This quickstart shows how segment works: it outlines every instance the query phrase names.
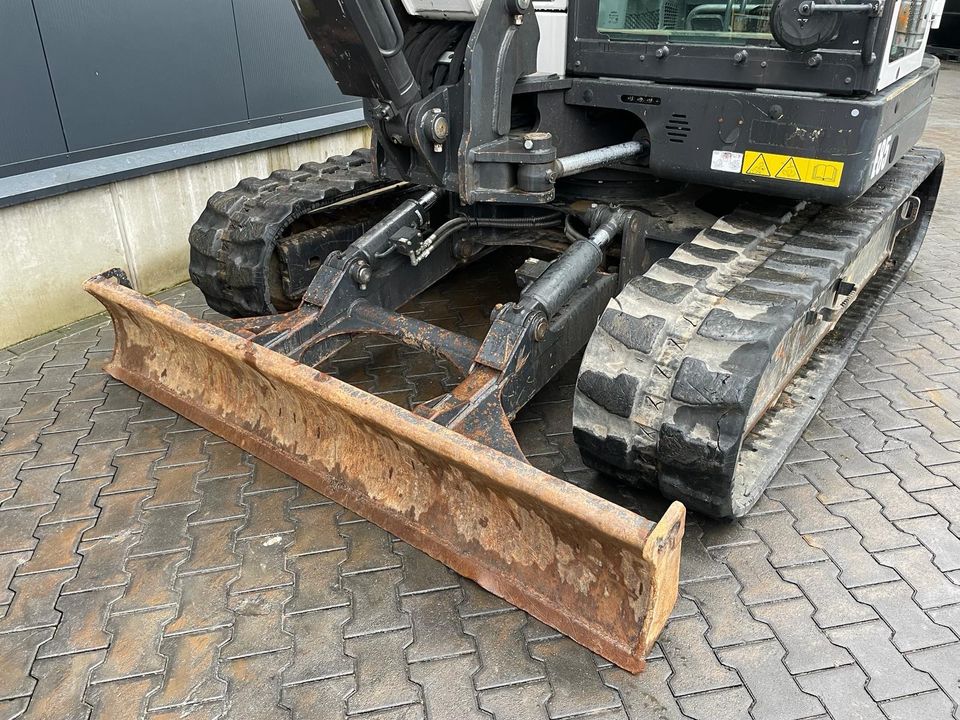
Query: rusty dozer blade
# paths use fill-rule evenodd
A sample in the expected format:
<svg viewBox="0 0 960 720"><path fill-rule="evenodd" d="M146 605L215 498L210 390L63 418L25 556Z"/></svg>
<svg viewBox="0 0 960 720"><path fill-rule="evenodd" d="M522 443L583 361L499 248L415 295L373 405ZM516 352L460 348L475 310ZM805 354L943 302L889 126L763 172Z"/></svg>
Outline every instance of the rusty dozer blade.
<svg viewBox="0 0 960 720"><path fill-rule="evenodd" d="M684 506L675 502L657 524L522 462L226 330L149 299L122 285L109 273L90 279L84 288L103 303L113 319L117 343L106 372L366 518L625 669L637 673L672 610L677 596L680 548L685 516Z"/></svg>

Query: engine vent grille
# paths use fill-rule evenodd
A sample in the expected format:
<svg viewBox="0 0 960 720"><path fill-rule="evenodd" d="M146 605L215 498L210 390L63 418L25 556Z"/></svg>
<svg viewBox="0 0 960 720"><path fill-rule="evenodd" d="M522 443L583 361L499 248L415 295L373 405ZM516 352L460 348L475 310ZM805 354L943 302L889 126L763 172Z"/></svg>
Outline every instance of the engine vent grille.
<svg viewBox="0 0 960 720"><path fill-rule="evenodd" d="M669 141L675 143L683 143L688 136L691 130L690 124L685 114L674 113L666 124L666 128Z"/></svg>

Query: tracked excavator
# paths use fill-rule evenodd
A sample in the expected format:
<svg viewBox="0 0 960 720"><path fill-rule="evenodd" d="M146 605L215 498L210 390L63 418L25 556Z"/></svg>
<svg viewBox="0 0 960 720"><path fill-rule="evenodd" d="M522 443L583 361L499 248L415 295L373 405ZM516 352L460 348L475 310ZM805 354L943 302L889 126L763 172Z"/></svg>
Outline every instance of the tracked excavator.
<svg viewBox="0 0 960 720"><path fill-rule="evenodd" d="M109 372L392 532L622 667L637 672L675 604L685 507L716 518L739 518L755 503L814 414L863 332L912 264L933 213L944 160L937 150L917 148L931 103L939 66L923 49L943 7L933 0L294 0L304 27L344 94L362 97L374 147L253 180L213 196L190 234L190 277L225 321L203 322L135 293L120 270L108 272L86 283L114 317L117 341ZM510 425L519 410L567 363L582 353L573 409L573 433L586 463L630 487L653 488L674 502L659 519L644 518L528 465ZM463 377L456 387L410 412L316 370L357 336L381 335L447 360ZM454 271L502 254L507 245L521 250L517 295L498 304L481 341L427 323L402 307Z"/></svg>

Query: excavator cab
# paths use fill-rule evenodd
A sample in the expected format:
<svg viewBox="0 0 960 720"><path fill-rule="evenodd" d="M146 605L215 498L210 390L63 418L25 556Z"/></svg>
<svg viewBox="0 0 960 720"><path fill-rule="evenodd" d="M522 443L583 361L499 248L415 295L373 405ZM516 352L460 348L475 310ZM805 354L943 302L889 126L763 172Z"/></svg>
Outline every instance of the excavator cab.
<svg viewBox="0 0 960 720"><path fill-rule="evenodd" d="M618 98L670 109L669 120L658 120L659 111L648 106L643 111L648 131L662 135L652 142L649 166L659 176L838 204L855 201L919 139L927 118L939 64L924 52L929 31L938 25L943 5L936 0L904 0L860 3L806 0L748 3L740 0L718 3L677 0L602 0L573 4L566 10L566 64L572 77L619 78L622 86L648 87L652 91L623 94ZM698 148L695 158L682 146L693 140ZM669 148L669 159L657 158L657 148Z"/></svg>
<svg viewBox="0 0 960 720"><path fill-rule="evenodd" d="M591 46L595 40L626 44L614 51L644 54L639 43L669 44L674 53L692 52L702 62L708 58L706 47L746 49L748 56L737 64L748 68L748 60L761 65L762 73L741 72L733 77L722 77L723 67L708 68L708 62L666 72L666 63L635 67L631 76L689 82L746 85L765 88L807 89L834 95L876 94L920 67L929 31L937 25L943 7L934 0L902 0L895 2L840 3L835 0L776 0L772 2L750 2L735 0L725 3L678 0L599 0L595 22L591 11L576 14L577 41ZM721 53L715 59L730 60L729 53Z"/></svg>

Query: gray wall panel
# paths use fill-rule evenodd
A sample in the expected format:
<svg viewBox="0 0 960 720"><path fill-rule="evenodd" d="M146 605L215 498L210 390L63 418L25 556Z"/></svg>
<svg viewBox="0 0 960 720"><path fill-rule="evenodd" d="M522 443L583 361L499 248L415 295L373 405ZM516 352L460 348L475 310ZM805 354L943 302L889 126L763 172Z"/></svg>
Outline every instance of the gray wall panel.
<svg viewBox="0 0 960 720"><path fill-rule="evenodd" d="M44 57L43 50L31 0L0 0L2 7L0 11L0 165L66 152L66 147Z"/></svg>
<svg viewBox="0 0 960 720"><path fill-rule="evenodd" d="M359 100L343 97L301 26L291 0L0 0L0 178L221 135L272 127L311 118L318 119L360 107ZM282 136L286 131L279 127L273 135Z"/></svg>
<svg viewBox="0 0 960 720"><path fill-rule="evenodd" d="M343 100L319 53L304 31L290 0L233 0L250 117L255 118L327 107L330 112L343 108L339 104Z"/></svg>
<svg viewBox="0 0 960 720"><path fill-rule="evenodd" d="M247 114L231 0L34 0L68 146L72 151L236 122L247 118Z"/></svg>

